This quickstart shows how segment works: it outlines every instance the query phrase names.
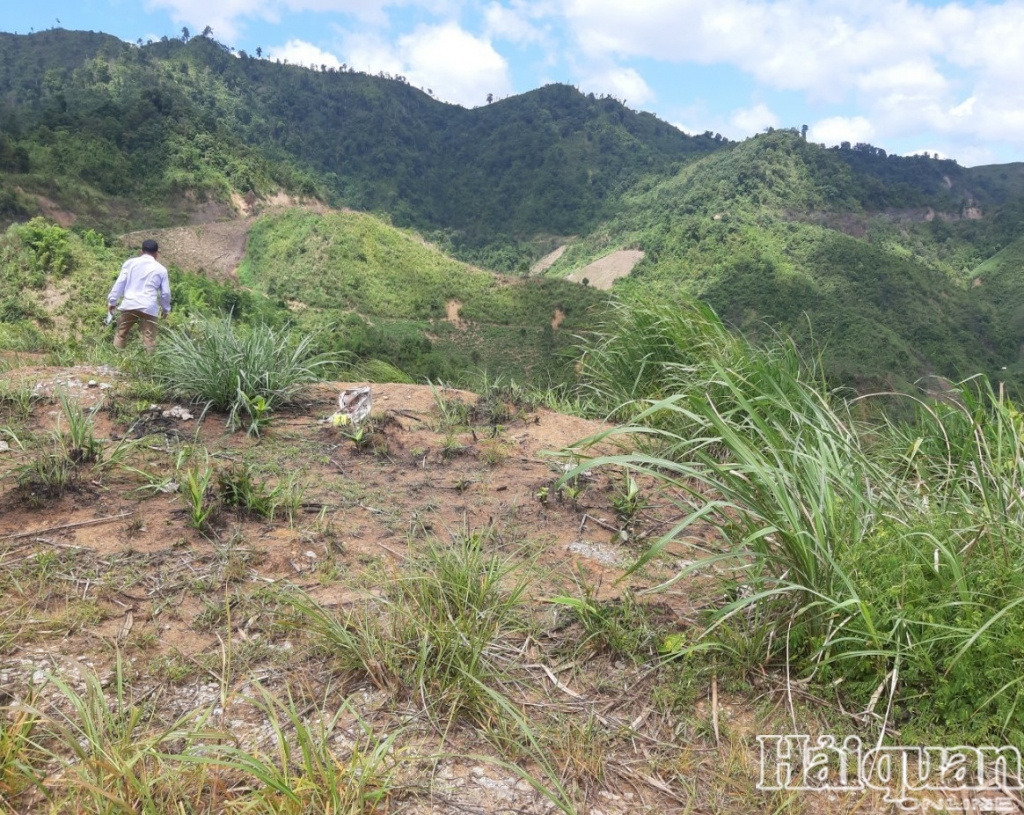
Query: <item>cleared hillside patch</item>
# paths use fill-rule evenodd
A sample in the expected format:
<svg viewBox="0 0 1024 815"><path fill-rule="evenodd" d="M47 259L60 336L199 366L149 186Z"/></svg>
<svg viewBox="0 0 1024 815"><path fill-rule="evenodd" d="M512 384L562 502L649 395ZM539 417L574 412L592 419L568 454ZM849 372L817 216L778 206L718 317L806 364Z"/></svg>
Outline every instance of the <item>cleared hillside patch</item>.
<svg viewBox="0 0 1024 815"><path fill-rule="evenodd" d="M644 257L644 252L639 250L619 250L586 265L582 268L568 275L566 279L578 283L586 281L588 285L601 290L610 290L615 280L627 276Z"/></svg>

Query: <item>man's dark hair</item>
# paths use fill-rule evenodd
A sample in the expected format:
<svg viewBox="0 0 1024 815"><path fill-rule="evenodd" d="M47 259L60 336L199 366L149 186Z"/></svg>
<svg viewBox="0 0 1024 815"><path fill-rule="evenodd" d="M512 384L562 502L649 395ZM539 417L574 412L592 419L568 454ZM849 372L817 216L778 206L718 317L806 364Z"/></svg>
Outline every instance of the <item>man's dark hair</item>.
<svg viewBox="0 0 1024 815"><path fill-rule="evenodd" d="M151 254L157 252L159 247L156 241L151 239L146 239L148 240L143 241L141 248L143 252Z"/></svg>

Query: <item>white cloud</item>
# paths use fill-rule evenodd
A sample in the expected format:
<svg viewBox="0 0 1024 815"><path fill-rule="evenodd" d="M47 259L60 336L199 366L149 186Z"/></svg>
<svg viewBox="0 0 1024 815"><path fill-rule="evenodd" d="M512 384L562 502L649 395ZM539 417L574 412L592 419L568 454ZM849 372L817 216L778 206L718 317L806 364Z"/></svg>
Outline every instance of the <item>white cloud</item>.
<svg viewBox="0 0 1024 815"><path fill-rule="evenodd" d="M313 44L297 39L291 39L285 45L271 48L266 55L271 59L285 61L291 64L306 66L314 65L318 66L324 65L330 68L337 68L341 66L341 61L331 53L322 50Z"/></svg>
<svg viewBox="0 0 1024 815"><path fill-rule="evenodd" d="M605 70L592 74L583 79L579 83L581 90L598 94L607 94L624 101L629 106L635 108L654 99L655 95L642 76L633 68L611 67Z"/></svg>
<svg viewBox="0 0 1024 815"><path fill-rule="evenodd" d="M837 116L824 119L809 127L808 136L809 141L823 143L827 145L837 145L844 141L853 143L864 142L870 142L875 136L875 129L872 124L867 118L860 116L847 117Z"/></svg>
<svg viewBox="0 0 1024 815"><path fill-rule="evenodd" d="M733 111L729 118L729 131L728 135L732 138L741 139L764 130L769 127L775 128L779 125L778 117L763 103L758 103L752 107Z"/></svg>
<svg viewBox="0 0 1024 815"><path fill-rule="evenodd" d="M388 43L378 38L349 36L347 43L347 62L358 69L373 73L381 71L405 75L413 85L431 89L440 99L468 106L484 105L488 93L501 97L511 91L507 61L494 49L489 40L475 37L453 22L434 26L420 25L412 33L400 37L396 43Z"/></svg>
<svg viewBox="0 0 1024 815"><path fill-rule="evenodd" d="M190 28L191 35L197 35L207 26L211 27L216 38L221 41L229 41L238 35L239 29L238 20L242 17L267 17L269 3L265 0L147 0L146 5L147 10L158 9L167 10L175 24Z"/></svg>
<svg viewBox="0 0 1024 815"><path fill-rule="evenodd" d="M819 99L836 99L854 87L864 71L897 63L943 46L943 39L935 36L927 23L928 10L896 0L882 3L840 5L836 3L807 0L720 0L712 4L697 0L657 0L628 4L615 0L564 0L564 13L581 48L589 54L608 54L622 58L643 57L672 62L694 62L705 65L730 64L777 90L802 90Z"/></svg>
<svg viewBox="0 0 1024 815"><path fill-rule="evenodd" d="M822 139L842 130L848 134L839 141L861 138L902 139L917 133L936 132L965 146L987 140L1024 147L1024 97L1018 89L1024 70L1024 0L1009 0L927 3L920 0L875 0L867 4L834 0L715 0L644 0L630 4L615 0L559 0L561 13L582 55L625 64L636 58L668 63L730 66L762 86L775 90L801 92L809 102L860 108L845 117L822 120L818 127Z"/></svg>
<svg viewBox="0 0 1024 815"><path fill-rule="evenodd" d="M951 117L955 119L962 119L972 117L977 100L977 96L972 96L952 108L949 112Z"/></svg>
<svg viewBox="0 0 1024 815"><path fill-rule="evenodd" d="M1016 0L988 5L979 5L968 10L955 6L950 7L946 13L956 18L950 22L948 39L950 60L957 64L975 69L990 81L1003 82L1018 82L1024 71L1024 48L1020 47L1019 35L1024 29L1024 4Z"/></svg>
<svg viewBox="0 0 1024 815"><path fill-rule="evenodd" d="M547 30L535 21L551 12L546 6L513 0L511 8L496 2L490 3L484 11L485 28L488 38L501 39L518 44L546 44L550 38Z"/></svg>
<svg viewBox="0 0 1024 815"><path fill-rule="evenodd" d="M374 74L382 72L393 74L403 74L407 68L396 48L390 43L377 36L361 35L348 37L345 44L346 61L349 65L358 70Z"/></svg>
<svg viewBox="0 0 1024 815"><path fill-rule="evenodd" d="M904 61L868 70L857 78L856 84L859 90L874 94L911 93L934 95L943 94L950 88L950 82L936 68L931 60L922 59L914 61Z"/></svg>
<svg viewBox="0 0 1024 815"><path fill-rule="evenodd" d="M431 83L445 99L469 106L483 104L488 93L505 96L511 88L506 60L493 48L489 41L476 38L453 22L439 26L421 26L415 32L399 39L399 47L408 62L410 78Z"/></svg>
<svg viewBox="0 0 1024 815"><path fill-rule="evenodd" d="M992 150L986 147L974 146L967 146L958 149L954 157L959 164L970 167L1000 163L999 158L994 154Z"/></svg>

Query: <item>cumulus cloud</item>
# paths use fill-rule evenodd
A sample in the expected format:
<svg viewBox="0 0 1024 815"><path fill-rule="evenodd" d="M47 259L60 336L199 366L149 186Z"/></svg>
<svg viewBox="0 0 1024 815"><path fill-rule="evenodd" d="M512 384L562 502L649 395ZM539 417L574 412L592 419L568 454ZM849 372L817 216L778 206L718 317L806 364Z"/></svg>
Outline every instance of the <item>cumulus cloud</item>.
<svg viewBox="0 0 1024 815"><path fill-rule="evenodd" d="M489 40L473 36L454 22L434 26L422 25L392 44L379 38L350 37L346 45L349 65L373 73L381 71L405 75L412 84L433 90L440 99L468 106L476 106L484 103L488 94L499 96L508 94L511 88L507 61L494 49Z"/></svg>
<svg viewBox="0 0 1024 815"><path fill-rule="evenodd" d="M870 142L875 136L875 129L872 124L867 118L860 116L847 117L837 116L824 119L810 126L808 132L808 139L813 142L819 142L828 145L838 145L845 141L853 143L864 142Z"/></svg>
<svg viewBox="0 0 1024 815"><path fill-rule="evenodd" d="M1024 0L932 4L911 0L882 0L862 4L829 0L715 0L650 0L630 5L617 0L559 0L559 13L567 24L579 52L595 59L613 59L622 64L641 59L671 64L719 65L735 69L766 89L802 93L811 104L856 105L862 115L822 120L817 127L831 140L836 129L850 132L839 141L872 135L876 139L910 138L916 133L931 132L953 144L964 146L986 140L1024 147L1024 99L1018 89L1024 70L1024 52L1016 32L1024 31Z"/></svg>
<svg viewBox="0 0 1024 815"><path fill-rule="evenodd" d="M404 74L407 67L394 45L377 36L362 35L357 37L348 37L344 47L347 63L358 70L376 74L382 71L391 74Z"/></svg>
<svg viewBox="0 0 1024 815"><path fill-rule="evenodd" d="M520 0L508 7L497 2L490 3L484 11L485 27L488 36L495 39L502 39L518 44L545 44L550 40L546 27L538 22L552 11L545 5L527 3Z"/></svg>
<svg viewBox="0 0 1024 815"><path fill-rule="evenodd" d="M267 17L270 12L268 0L147 0L146 5L147 10L162 9L168 11L175 24L190 28L192 34L199 34L207 25L213 29L214 36L221 40L231 40L238 34L240 17Z"/></svg>
<svg viewBox="0 0 1024 815"><path fill-rule="evenodd" d="M615 66L589 75L579 81L580 87L583 91L598 94L607 94L624 101L631 107L642 105L654 99L655 95L644 79L635 69Z"/></svg>
<svg viewBox="0 0 1024 815"><path fill-rule="evenodd" d="M720 0L712 5L700 0L650 0L643 4L625 4L618 0L564 0L563 12L581 49L587 53L650 58L666 61L733 65L769 86L781 90L804 90L821 99L835 99L850 89L867 69L901 62L910 55L927 54L944 43L927 24L928 10L894 0L882 3L837 5L806 0Z"/></svg>
<svg viewBox="0 0 1024 815"><path fill-rule="evenodd" d="M272 59L286 61L291 64L306 66L312 65L319 66L323 65L332 68L338 68L342 64L337 57L308 42L297 39L291 39L284 45L269 49L267 56Z"/></svg>
<svg viewBox="0 0 1024 815"><path fill-rule="evenodd" d="M416 6L434 13L452 13L460 4L460 0L146 0L146 9L165 9L175 23L195 28L197 33L209 24L218 39L228 41L238 36L247 19L261 19L278 22L285 13L304 12L342 14L370 24L379 25L388 24L388 8L402 6Z"/></svg>
<svg viewBox="0 0 1024 815"><path fill-rule="evenodd" d="M776 128L779 124L778 117L762 102L751 107L734 111L729 118L729 136L733 138L743 138L771 127Z"/></svg>

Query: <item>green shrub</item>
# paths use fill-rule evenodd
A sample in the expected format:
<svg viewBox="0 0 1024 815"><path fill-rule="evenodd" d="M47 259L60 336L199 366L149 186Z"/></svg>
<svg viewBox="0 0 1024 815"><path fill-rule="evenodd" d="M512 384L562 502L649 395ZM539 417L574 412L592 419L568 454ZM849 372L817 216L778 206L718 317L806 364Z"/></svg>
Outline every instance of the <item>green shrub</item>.
<svg viewBox="0 0 1024 815"><path fill-rule="evenodd" d="M68 237L69 233L62 228L37 217L25 224L14 228L24 244L33 252L35 267L42 271L62 275L71 271L74 266L74 261Z"/></svg>

